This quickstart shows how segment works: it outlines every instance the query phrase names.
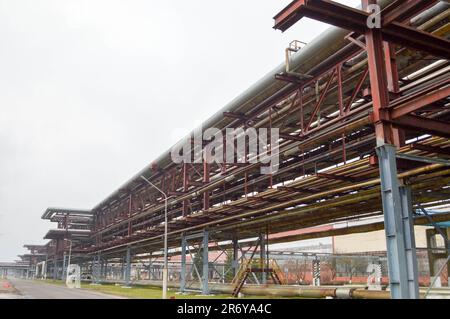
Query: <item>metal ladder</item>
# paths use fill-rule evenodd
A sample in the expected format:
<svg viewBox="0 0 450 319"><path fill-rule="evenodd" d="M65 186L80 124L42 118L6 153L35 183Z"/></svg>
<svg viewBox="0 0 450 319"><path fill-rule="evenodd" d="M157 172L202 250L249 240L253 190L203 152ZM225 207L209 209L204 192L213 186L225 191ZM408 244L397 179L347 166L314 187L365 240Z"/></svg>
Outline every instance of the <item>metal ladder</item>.
<svg viewBox="0 0 450 319"><path fill-rule="evenodd" d="M277 260L272 259L271 258L269 263L270 265L270 273L275 283L282 285L286 285L287 283L287 281L283 272L276 261Z"/></svg>

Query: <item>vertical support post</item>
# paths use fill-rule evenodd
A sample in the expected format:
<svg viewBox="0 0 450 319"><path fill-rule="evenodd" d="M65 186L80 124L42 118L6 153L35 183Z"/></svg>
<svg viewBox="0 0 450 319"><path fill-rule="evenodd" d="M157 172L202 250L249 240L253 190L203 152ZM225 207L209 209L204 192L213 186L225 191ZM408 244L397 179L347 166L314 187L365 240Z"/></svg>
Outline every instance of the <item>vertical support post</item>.
<svg viewBox="0 0 450 319"><path fill-rule="evenodd" d="M108 259L104 259L103 264L103 272L102 276L105 281L109 278L107 278L108 272Z"/></svg>
<svg viewBox="0 0 450 319"><path fill-rule="evenodd" d="M32 275L32 257L30 257L29 264L27 272L27 279L29 279Z"/></svg>
<svg viewBox="0 0 450 319"><path fill-rule="evenodd" d="M92 277L91 284L98 284L98 255L94 255L92 260L91 269Z"/></svg>
<svg viewBox="0 0 450 319"><path fill-rule="evenodd" d="M202 294L204 295L208 295L209 293L208 280L209 282L209 253L208 249L209 239L209 234L207 230L204 230L203 235L203 240L202 244L203 252L202 261L203 259L202 284Z"/></svg>
<svg viewBox="0 0 450 319"><path fill-rule="evenodd" d="M342 63L340 63L337 67L337 74L338 96L339 112L339 116L343 116L344 115L344 111L343 92L343 87L342 68Z"/></svg>
<svg viewBox="0 0 450 319"><path fill-rule="evenodd" d="M399 84L399 78L396 57L395 47L392 43L384 42L383 45L386 66L387 86L389 93L391 93L390 100L392 99L391 96L395 97L399 96L400 89ZM393 144L398 147L401 147L405 145L405 132L401 129L393 127L392 130L393 140Z"/></svg>
<svg viewBox="0 0 450 319"><path fill-rule="evenodd" d="M210 167L209 160L210 160L205 154L203 166L203 171L204 175L203 177L203 181L205 184L210 182ZM208 210L210 207L210 195L209 191L205 191L203 195L203 208L204 210Z"/></svg>
<svg viewBox="0 0 450 319"><path fill-rule="evenodd" d="M46 253L46 257L45 262L43 268L43 277L46 281L47 277L48 263L48 253Z"/></svg>
<svg viewBox="0 0 450 319"><path fill-rule="evenodd" d="M312 285L315 286L320 286L320 280L321 274L320 265L320 261L317 255L316 254L312 263Z"/></svg>
<svg viewBox="0 0 450 319"><path fill-rule="evenodd" d="M125 285L126 287L130 287L131 283L130 279L131 275L131 248L132 247L128 246L126 252L126 257L125 276Z"/></svg>
<svg viewBox="0 0 450 319"><path fill-rule="evenodd" d="M379 164L381 184L381 191L384 219L387 247L387 253L391 294L392 299L403 299L411 297L409 290L408 275L408 263L405 246L405 236L402 218L402 207L397 170L395 154L397 149L392 145L386 144L376 148L379 160Z"/></svg>
<svg viewBox="0 0 450 319"><path fill-rule="evenodd" d="M104 261L102 260L100 260L100 279L103 279L104 275Z"/></svg>
<svg viewBox="0 0 450 319"><path fill-rule="evenodd" d="M414 227L412 213L413 209L412 205L412 201L411 188L408 186L401 186L400 191L402 210L402 217L404 234L405 250L406 257L407 263L408 285L409 289L409 299L419 299L418 268L415 239L414 232Z"/></svg>
<svg viewBox="0 0 450 319"><path fill-rule="evenodd" d="M59 239L56 239L56 244L54 253L53 264L53 280L57 280L58 276L57 278L58 270L58 266L57 257L59 249Z"/></svg>
<svg viewBox="0 0 450 319"><path fill-rule="evenodd" d="M151 280L152 280L153 276L154 266L153 268L152 256L152 252L150 252L149 255L149 264L148 279Z"/></svg>
<svg viewBox="0 0 450 319"><path fill-rule="evenodd" d="M132 214L132 194L130 194L129 197L129 205L128 214L128 218L130 218ZM132 227L131 220L129 220L128 223L128 236L131 236L132 232Z"/></svg>
<svg viewBox="0 0 450 319"><path fill-rule="evenodd" d="M233 270L233 277L236 276L237 272L238 272L239 260L238 253L239 249L238 244L238 239L236 235L234 235L232 240L233 248L233 257L232 255L233 260L232 264Z"/></svg>
<svg viewBox="0 0 450 319"><path fill-rule="evenodd" d="M375 123L375 129L377 142L377 146L383 145L385 142L392 144L393 142L392 133L388 124L385 124L382 112L383 108L388 106L389 102L388 92L386 87L383 56L381 50L374 50L374 56L371 56L370 51L368 51L370 76L371 90L374 111L373 115L373 119ZM376 31L371 31L370 36L366 36L367 46L369 48L378 48L381 42L381 34ZM373 70L377 70L374 73Z"/></svg>
<svg viewBox="0 0 450 319"><path fill-rule="evenodd" d="M102 270L102 266L101 253L99 252L97 256L96 269L96 283L99 284L101 283Z"/></svg>
<svg viewBox="0 0 450 319"><path fill-rule="evenodd" d="M265 250L265 237L263 233L260 233L259 239L260 247L260 263L262 271L261 274L261 282L263 285L267 284L267 274L265 269L266 267L265 259L266 255Z"/></svg>
<svg viewBox="0 0 450 319"><path fill-rule="evenodd" d="M121 279L124 280L125 278L125 257L120 258L122 259L121 266Z"/></svg>
<svg viewBox="0 0 450 319"><path fill-rule="evenodd" d="M433 282L433 277L437 276L438 268L439 268L436 262L438 259L435 254L436 254L436 250L437 246L436 236L437 232L436 229L428 229L426 230L426 234L428 253L428 259L430 278L430 287ZM440 275L435 281L433 287L442 287Z"/></svg>
<svg viewBox="0 0 450 319"><path fill-rule="evenodd" d="M396 54L394 45L388 42L383 42L383 48L385 57L387 76L387 84L389 92L396 94L398 94L400 90L399 85L399 79L396 58Z"/></svg>
<svg viewBox="0 0 450 319"><path fill-rule="evenodd" d="M63 280L64 282L66 275L66 267L67 269L66 260L66 254L64 251L63 256L63 266L61 280Z"/></svg>
<svg viewBox="0 0 450 319"><path fill-rule="evenodd" d="M189 175L187 164L183 162L183 166L182 170L183 174L183 191L186 192L187 192L189 187L188 183ZM186 216L188 213L188 209L189 201L187 200L183 200L182 207L182 212L183 216Z"/></svg>
<svg viewBox="0 0 450 319"><path fill-rule="evenodd" d="M385 122L385 113L383 113L383 109L389 106L389 94L387 84L386 65L384 55L384 48L381 30L377 29L368 29L365 35L369 74L373 107L373 121L375 124L375 129L377 146L380 146L386 143L393 144L392 130L392 126ZM367 9L367 5L374 3L374 0L362 0L363 9Z"/></svg>
<svg viewBox="0 0 450 319"><path fill-rule="evenodd" d="M180 284L180 292L183 293L185 292L186 284L186 255L187 241L185 236L183 233L182 237L181 250L181 265Z"/></svg>

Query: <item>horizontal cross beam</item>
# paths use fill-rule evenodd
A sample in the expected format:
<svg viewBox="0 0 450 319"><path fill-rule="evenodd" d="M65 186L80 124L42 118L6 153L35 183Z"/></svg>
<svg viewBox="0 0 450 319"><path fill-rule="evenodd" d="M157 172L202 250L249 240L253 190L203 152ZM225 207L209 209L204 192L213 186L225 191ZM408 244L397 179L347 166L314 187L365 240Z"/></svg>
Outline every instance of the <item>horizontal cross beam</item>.
<svg viewBox="0 0 450 319"><path fill-rule="evenodd" d="M391 121L394 126L406 129L422 132L428 134L440 136L450 138L450 123L445 122L433 119L426 118L418 116L410 115L405 115L400 118L393 121Z"/></svg>

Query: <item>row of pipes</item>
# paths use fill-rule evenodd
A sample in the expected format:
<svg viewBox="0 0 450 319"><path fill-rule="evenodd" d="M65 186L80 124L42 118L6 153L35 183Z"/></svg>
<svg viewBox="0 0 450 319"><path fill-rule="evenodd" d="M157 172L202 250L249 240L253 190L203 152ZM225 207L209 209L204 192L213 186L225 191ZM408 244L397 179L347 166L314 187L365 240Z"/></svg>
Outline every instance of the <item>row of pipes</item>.
<svg viewBox="0 0 450 319"><path fill-rule="evenodd" d="M310 60L319 56L322 60L327 60L324 55L329 56L331 51L322 47L325 43L337 43L341 46L346 47L349 45L343 46L344 40L343 41L344 30L333 27L317 40L313 41L298 52L292 56L291 68L295 70L308 70ZM321 137L315 136L310 143L316 143L334 136L339 136L345 131L353 129L369 124L370 120L366 112L360 112L369 109L369 105L364 105L351 111L356 117L355 121L345 127L336 122L336 126L332 121L326 124L330 127L321 126ZM216 176L212 178L210 183L204 187L178 197L169 201L170 206L176 205L184 200L194 198L205 192L212 190L227 182L233 181L241 171L252 169L258 163L244 168L238 168L231 175L225 176ZM223 121L223 111L241 111L240 106L236 109L229 106L238 104L237 100L242 101L244 97L256 94L251 100L254 100L256 97L261 98L256 92L268 85L272 86L287 85L279 82L275 81L273 75L278 71L282 70L283 66L279 66L276 70L271 72L265 77L227 107L220 111L216 117L220 115ZM440 3L419 16L411 23L422 25L425 23L430 25L430 19L438 21L437 17L442 18L442 14L449 11L450 4ZM288 142L280 146L280 151L286 156L299 151L298 143ZM122 222L127 223L133 219L141 218L158 210L162 209L162 205L156 205L150 210ZM306 138L302 143L302 147L309 143ZM148 167L138 174L140 176L144 171L148 172ZM241 105L247 105L251 102L247 101ZM384 1L382 5L390 2L392 1ZM215 122L210 119L207 123ZM162 162L157 161L160 167ZM118 222L115 227L121 225ZM322 48L322 51L316 51ZM163 156L169 156L169 153ZM268 178L264 176L260 178ZM270 90L264 92L272 91Z"/></svg>

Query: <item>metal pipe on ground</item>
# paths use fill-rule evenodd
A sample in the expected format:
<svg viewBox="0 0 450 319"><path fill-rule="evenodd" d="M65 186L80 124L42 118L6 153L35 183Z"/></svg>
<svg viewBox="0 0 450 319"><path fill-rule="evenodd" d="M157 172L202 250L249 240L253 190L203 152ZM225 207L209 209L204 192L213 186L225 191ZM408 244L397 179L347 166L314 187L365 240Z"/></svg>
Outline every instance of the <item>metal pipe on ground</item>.
<svg viewBox="0 0 450 319"><path fill-rule="evenodd" d="M246 285L240 290L244 295L261 296L290 297L313 298L325 298L329 297L333 298L350 299L390 299L390 295L389 291L377 291L367 290L363 287L326 287L298 286L256 285ZM233 286L228 284L219 284L211 283L211 292L219 294L231 294L233 290ZM162 285L160 281L146 281L147 285L158 287ZM192 284L190 288L194 291L200 289L199 284ZM179 288L179 284L173 282L168 285L172 288Z"/></svg>

